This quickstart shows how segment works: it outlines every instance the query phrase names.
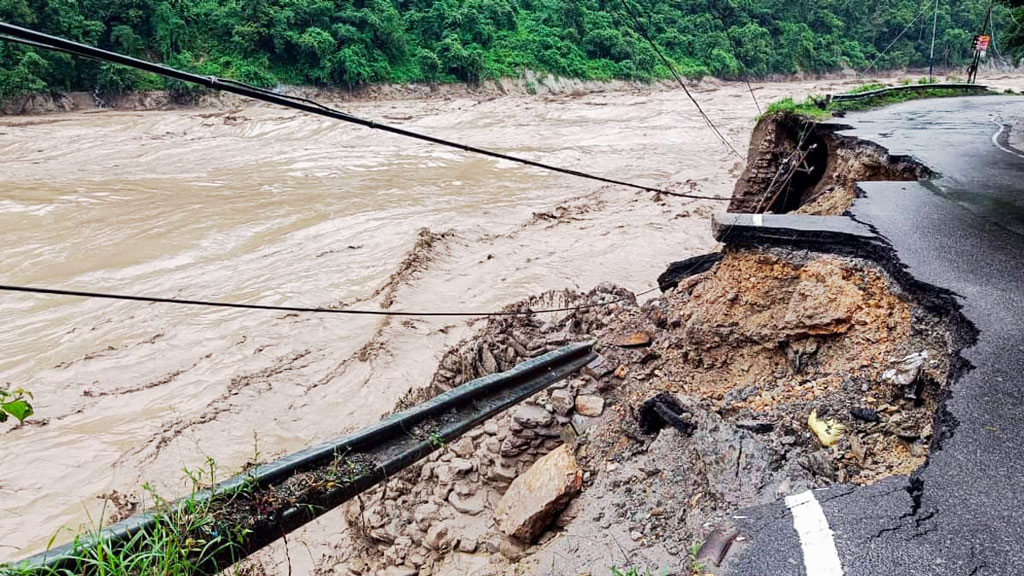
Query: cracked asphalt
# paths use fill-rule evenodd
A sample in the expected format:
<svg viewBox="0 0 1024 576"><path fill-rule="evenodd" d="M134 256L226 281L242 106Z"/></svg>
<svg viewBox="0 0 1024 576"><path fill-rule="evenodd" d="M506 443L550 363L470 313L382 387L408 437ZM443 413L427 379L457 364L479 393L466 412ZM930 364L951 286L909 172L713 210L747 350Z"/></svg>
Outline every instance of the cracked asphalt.
<svg viewBox="0 0 1024 576"><path fill-rule="evenodd" d="M1024 97L984 96L961 98L921 100L848 116L835 122L852 127L844 133L878 143L895 155L911 155L942 175L928 182L873 182L859 184L864 196L856 201L848 217L868 227L890 246L907 272L917 280L953 292L967 320L978 330L977 341L961 353L970 366L953 385L941 419L944 438L915 478L893 477L871 487L836 486L815 493L832 531L845 576L947 576L1024 574L1024 285L1024 153L1009 146L1003 118L1024 117ZM804 555L789 509L781 502L740 512L737 519L746 540L731 552L721 573L744 576L817 576L804 567Z"/></svg>

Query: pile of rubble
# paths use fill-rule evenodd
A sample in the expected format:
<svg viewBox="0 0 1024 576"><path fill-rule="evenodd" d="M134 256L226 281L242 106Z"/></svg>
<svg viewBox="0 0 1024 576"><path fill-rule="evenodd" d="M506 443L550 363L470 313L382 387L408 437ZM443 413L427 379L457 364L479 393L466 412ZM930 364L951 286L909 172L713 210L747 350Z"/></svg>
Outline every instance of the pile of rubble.
<svg viewBox="0 0 1024 576"><path fill-rule="evenodd" d="M950 318L920 306L874 263L831 255L769 249L728 251L713 269L682 280L677 288L641 306L622 289L604 285L587 294L550 294L516 305L521 309L563 304L613 303L547 319L530 316L492 318L482 333L445 354L430 389L409 395L403 406L576 340L593 339L601 356L576 377L557 384L474 431L350 505L346 514L362 548L348 567L353 573L389 575L545 573L558 564L567 573L637 563L690 573L696 550L691 544L710 538L721 544L729 514L741 507L768 502L796 491L841 482L867 484L894 474L910 474L924 463L936 432L933 428L955 353Z"/></svg>

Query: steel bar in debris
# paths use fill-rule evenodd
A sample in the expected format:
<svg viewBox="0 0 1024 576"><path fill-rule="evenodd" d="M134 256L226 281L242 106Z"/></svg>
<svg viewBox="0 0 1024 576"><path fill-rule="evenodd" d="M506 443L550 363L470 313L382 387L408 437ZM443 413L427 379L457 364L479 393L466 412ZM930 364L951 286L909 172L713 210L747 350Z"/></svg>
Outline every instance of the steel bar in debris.
<svg viewBox="0 0 1024 576"><path fill-rule="evenodd" d="M885 88L863 92L855 94L843 94L833 95L828 98L830 102L852 101L871 98L895 92L938 89L945 89L962 90L966 92L982 92L988 90L987 86L975 84L951 83L936 83L934 84L914 84Z"/></svg>
<svg viewBox="0 0 1024 576"><path fill-rule="evenodd" d="M274 509L259 511L239 545L216 559L211 569L225 568L401 471L491 417L515 405L580 369L596 357L592 342L569 345L518 365L508 371L482 377L439 395L410 409L393 415L352 435L303 450L229 479L191 497L172 504L171 510L181 510L197 501L216 502L230 494L232 503L240 501L239 495L267 493L299 475L329 468L338 469L340 460L348 464L353 472L332 487L319 491L303 500L283 499ZM141 532L152 529L158 519L154 512L144 512L113 525L96 535L41 553L15 565L29 573L59 570L81 570L78 557L102 544L116 548Z"/></svg>

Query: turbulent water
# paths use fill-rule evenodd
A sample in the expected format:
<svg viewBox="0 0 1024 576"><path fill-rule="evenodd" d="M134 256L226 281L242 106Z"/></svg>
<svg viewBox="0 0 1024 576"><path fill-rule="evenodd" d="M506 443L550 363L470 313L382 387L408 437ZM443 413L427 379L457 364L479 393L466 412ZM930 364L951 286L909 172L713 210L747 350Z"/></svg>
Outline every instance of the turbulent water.
<svg viewBox="0 0 1024 576"><path fill-rule="evenodd" d="M590 288L606 280L638 292L650 288L667 263L713 249L708 217L721 203L666 198L563 176L270 107L134 112L109 111L0 119L0 283L252 303L442 311L488 311L548 289ZM36 415L22 426L0 425L0 560L40 551L59 530L58 542L115 510L102 496L117 493L137 497L144 482L170 497L188 489L183 468L196 468L211 456L226 476L254 457L271 458L374 422L404 391L427 383L443 350L472 332L472 319L395 319L209 309L0 293L0 382L33 391ZM538 97L431 98L343 104L356 114L472 144L599 174L705 194L727 196L743 164L712 136L683 93L658 90ZM708 85L695 94L731 142L743 152L758 111L745 84ZM840 83L758 84L754 92L761 102L838 88Z"/></svg>

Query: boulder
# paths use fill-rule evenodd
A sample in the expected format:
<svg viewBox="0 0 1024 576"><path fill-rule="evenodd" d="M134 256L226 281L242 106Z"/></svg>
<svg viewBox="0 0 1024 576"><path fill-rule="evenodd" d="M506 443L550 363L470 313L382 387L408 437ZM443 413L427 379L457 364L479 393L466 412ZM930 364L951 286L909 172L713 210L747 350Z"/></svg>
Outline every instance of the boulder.
<svg viewBox="0 0 1024 576"><path fill-rule="evenodd" d="M523 474L514 480L499 502L495 512L495 518L500 532L526 542L533 542L565 507L582 487L582 471L569 447L563 445L537 461Z"/></svg>
<svg viewBox="0 0 1024 576"><path fill-rule="evenodd" d="M576 410L580 415L591 417L600 416L603 412L605 400L599 396L585 395L578 395L575 401Z"/></svg>

